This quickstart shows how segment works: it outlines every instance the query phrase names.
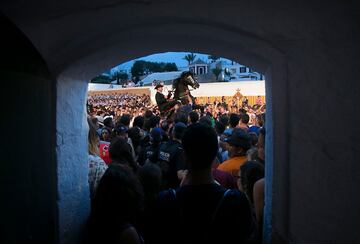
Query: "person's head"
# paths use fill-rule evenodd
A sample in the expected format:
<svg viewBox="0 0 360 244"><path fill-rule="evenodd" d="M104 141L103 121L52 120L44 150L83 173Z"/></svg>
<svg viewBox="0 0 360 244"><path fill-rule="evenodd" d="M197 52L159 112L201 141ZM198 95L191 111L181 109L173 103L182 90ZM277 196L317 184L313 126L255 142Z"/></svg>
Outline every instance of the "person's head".
<svg viewBox="0 0 360 244"><path fill-rule="evenodd" d="M141 128L143 127L144 123L144 117L142 116L139 116L135 117L135 118L133 122L133 126L136 127L134 126Z"/></svg>
<svg viewBox="0 0 360 244"><path fill-rule="evenodd" d="M109 221L96 224L111 225L115 223L120 223L132 221L143 207L143 200L144 196L143 189L140 182L134 173L126 166L115 164L111 164L102 177L98 186L95 196L91 217L93 221Z"/></svg>
<svg viewBox="0 0 360 244"><path fill-rule="evenodd" d="M149 197L154 199L161 189L162 177L162 173L160 168L157 164L149 162L148 162L144 164L144 166L139 169L138 176L141 183L142 183L145 195ZM153 200L151 199L146 199L149 200Z"/></svg>
<svg viewBox="0 0 360 244"><path fill-rule="evenodd" d="M100 139L103 141L109 142L110 140L111 131L106 127L105 127L101 129Z"/></svg>
<svg viewBox="0 0 360 244"><path fill-rule="evenodd" d="M193 111L191 111L188 116L189 118L189 122L192 124L197 123L199 119L199 114L197 112Z"/></svg>
<svg viewBox="0 0 360 244"><path fill-rule="evenodd" d="M162 139L162 134L161 129L157 127L158 128L153 128L150 133L150 141L153 143L151 144L157 145L161 143Z"/></svg>
<svg viewBox="0 0 360 244"><path fill-rule="evenodd" d="M224 134L222 133L225 131L225 127L224 124L223 124L220 122L216 121L215 126L215 130L217 134L218 135Z"/></svg>
<svg viewBox="0 0 360 244"><path fill-rule="evenodd" d="M149 123L150 129L153 128L157 127L161 124L160 123L161 118L158 116L154 115L149 118Z"/></svg>
<svg viewBox="0 0 360 244"><path fill-rule="evenodd" d="M240 118L244 113L245 115L247 111L243 108L241 108L240 107L239 112Z"/></svg>
<svg viewBox="0 0 360 244"><path fill-rule="evenodd" d="M93 125L96 130L98 129L100 125L99 124L98 118L94 116L92 118L91 116L91 121Z"/></svg>
<svg viewBox="0 0 360 244"><path fill-rule="evenodd" d="M212 164L217 154L218 150L218 143L217 136L214 129L206 125L199 123L195 123L197 124L190 125L186 130L183 137L182 142L184 150L186 160L188 164L189 170L200 170L211 169Z"/></svg>
<svg viewBox="0 0 360 244"><path fill-rule="evenodd" d="M128 128L125 126L121 124L118 124L114 129L113 131L112 138L117 137L123 138L123 139L127 140L128 138Z"/></svg>
<svg viewBox="0 0 360 244"><path fill-rule="evenodd" d="M259 127L263 127L265 123L265 113L257 115L257 122L259 126Z"/></svg>
<svg viewBox="0 0 360 244"><path fill-rule="evenodd" d="M169 130L169 122L167 120L163 120L160 125L161 129L166 132Z"/></svg>
<svg viewBox="0 0 360 244"><path fill-rule="evenodd" d="M133 144L134 148L138 148L137 147L140 143L142 136L141 131L139 127L133 127L128 130L128 136L131 140L132 144Z"/></svg>
<svg viewBox="0 0 360 244"><path fill-rule="evenodd" d="M111 141L109 149L109 154L112 161L112 164L121 164L126 165L133 169L135 171L137 170L137 166L132 154L132 149L129 143L125 139L121 138L116 138Z"/></svg>
<svg viewBox="0 0 360 244"><path fill-rule="evenodd" d="M179 112L175 113L174 119L174 123L182 122L183 123L186 125L188 121L187 115L183 112Z"/></svg>
<svg viewBox="0 0 360 244"><path fill-rule="evenodd" d="M163 89L163 85L159 84L155 86L155 88L157 91L158 92L162 93Z"/></svg>
<svg viewBox="0 0 360 244"><path fill-rule="evenodd" d="M232 113L231 115L230 113L229 123L231 128L235 128L239 123L240 119L240 116L238 114Z"/></svg>
<svg viewBox="0 0 360 244"><path fill-rule="evenodd" d="M181 141L183 137L185 131L187 127L185 126L187 125L181 122L177 122L176 124L175 122L175 125L173 129L173 137L175 140L179 140Z"/></svg>
<svg viewBox="0 0 360 244"><path fill-rule="evenodd" d="M241 118L241 122L244 124L248 124L249 122L249 115L246 113L242 115Z"/></svg>
<svg viewBox="0 0 360 244"><path fill-rule="evenodd" d="M255 132L252 132L248 133L248 134L250 138L251 146L254 147L256 146L258 141L258 137L256 133Z"/></svg>
<svg viewBox="0 0 360 244"><path fill-rule="evenodd" d="M122 124L127 127L129 127L131 119L131 118L130 114L123 114L120 118L118 122L121 124Z"/></svg>
<svg viewBox="0 0 360 244"><path fill-rule="evenodd" d="M243 130L239 128L234 128L232 132L231 136L225 139L229 146L228 150L229 152L229 156L232 157L239 156L243 156L251 146L250 141L250 139L247 133Z"/></svg>
<svg viewBox="0 0 360 244"><path fill-rule="evenodd" d="M89 130L88 135L88 153L92 155L99 155L99 145L100 139L90 119L88 119Z"/></svg>
<svg viewBox="0 0 360 244"><path fill-rule="evenodd" d="M239 176L239 178L237 183L240 190L246 193L251 203L253 203L253 188L255 183L262 178L264 178L264 166L258 162L254 161L248 161L240 167Z"/></svg>
<svg viewBox="0 0 360 244"><path fill-rule="evenodd" d="M106 116L104 119L103 123L104 125L105 126L109 128L114 128L114 124L113 119L111 116Z"/></svg>
<svg viewBox="0 0 360 244"><path fill-rule="evenodd" d="M219 111L221 114L225 113L225 107L223 105L219 105L218 107Z"/></svg>
<svg viewBox="0 0 360 244"><path fill-rule="evenodd" d="M211 117L209 116L204 116L200 118L199 123L207 126L212 127Z"/></svg>
<svg viewBox="0 0 360 244"><path fill-rule="evenodd" d="M220 116L219 121L221 123L226 127L229 125L229 116L228 116L225 114L224 114Z"/></svg>
<svg viewBox="0 0 360 244"><path fill-rule="evenodd" d="M154 113L150 110L146 110L144 115L145 119L146 119L150 118L153 114Z"/></svg>

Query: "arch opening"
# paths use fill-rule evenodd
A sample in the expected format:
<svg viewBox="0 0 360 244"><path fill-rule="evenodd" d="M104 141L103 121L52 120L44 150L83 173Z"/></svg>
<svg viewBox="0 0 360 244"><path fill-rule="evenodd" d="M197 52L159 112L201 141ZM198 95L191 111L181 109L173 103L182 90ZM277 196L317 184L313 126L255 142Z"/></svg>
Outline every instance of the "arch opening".
<svg viewBox="0 0 360 244"><path fill-rule="evenodd" d="M67 169L64 173L60 170L59 176L60 186L59 193L64 196L65 205L63 215L67 215L66 208L77 208L68 199L72 196L79 201L87 201L88 193L85 189L74 197L73 185L75 181L84 188L86 184L86 162L82 159L86 158L86 113L85 108L87 88L87 81L102 71L108 69L118 63L159 52L189 50L202 53L211 53L215 55L224 56L258 70L266 76L267 131L266 142L266 188L265 229L265 240L270 240L272 232L277 231L273 229L274 221L273 216L278 216L276 225L282 226L281 230L287 230L287 199L286 194L287 176L285 163L287 156L285 152L287 138L286 131L286 118L279 114L286 110L286 93L281 92L287 87L286 66L286 61L282 53L275 49L268 43L249 35L226 28L222 29L216 26L200 25L201 33L190 31L199 28L198 23L192 24L176 24L176 28L163 30L164 25L156 25L143 29L132 29L131 38L100 48L93 45L87 55L80 56L71 63L66 64L66 68L58 73L57 108L57 137L62 143L58 143L57 152L58 168L63 168L65 164ZM68 173L73 169L79 170L79 166L72 163L82 161L82 175L73 175L71 185L66 182L62 185L62 178L69 178ZM284 194L285 197L278 198L276 206L272 205L275 185L277 190L276 195ZM76 154L68 158L69 150L75 145L80 149ZM281 177L275 179L272 174L281 168ZM284 153L274 154L274 146L281 148ZM71 220L64 218L63 225L72 225ZM220 33L218 38L213 36L214 29ZM77 135L72 134L70 129L82 132ZM274 114L282 120L273 121ZM190 30L184 38L183 34L184 30ZM287 236L286 231L278 234ZM62 119L66 117L66 122Z"/></svg>

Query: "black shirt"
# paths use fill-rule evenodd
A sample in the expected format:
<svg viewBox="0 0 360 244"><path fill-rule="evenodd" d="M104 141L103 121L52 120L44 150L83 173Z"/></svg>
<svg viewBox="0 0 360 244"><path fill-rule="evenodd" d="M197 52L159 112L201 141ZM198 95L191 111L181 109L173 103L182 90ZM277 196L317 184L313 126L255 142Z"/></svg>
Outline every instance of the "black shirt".
<svg viewBox="0 0 360 244"><path fill-rule="evenodd" d="M151 162L156 163L156 160L157 162L160 146L161 144L157 145L149 145L142 149L139 156L138 161L138 163L143 166L148 158Z"/></svg>
<svg viewBox="0 0 360 244"><path fill-rule="evenodd" d="M256 233L256 226L252 216L250 204L244 193L235 189L229 190L224 197L226 189L219 185L215 184L206 184L204 185L191 185L180 187L175 195L171 189L160 193L158 203L155 212L158 224L156 228L158 231L156 235L157 243L253 243L254 238L253 233Z"/></svg>
<svg viewBox="0 0 360 244"><path fill-rule="evenodd" d="M173 140L171 140L166 143L162 144L160 147L158 161L160 165L159 165L162 170L163 176L163 185L164 189L170 188L174 188L179 186L180 182L177 176L177 170L185 170L185 164L183 154L183 148L180 142Z"/></svg>

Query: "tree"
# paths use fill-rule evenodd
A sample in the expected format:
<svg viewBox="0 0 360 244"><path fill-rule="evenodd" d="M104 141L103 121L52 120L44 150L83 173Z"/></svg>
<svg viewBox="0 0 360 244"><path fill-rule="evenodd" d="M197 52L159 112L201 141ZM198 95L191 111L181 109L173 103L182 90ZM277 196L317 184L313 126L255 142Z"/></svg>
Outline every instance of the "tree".
<svg viewBox="0 0 360 244"><path fill-rule="evenodd" d="M213 68L212 71L216 78L216 80L218 80L220 73L221 75L222 69L218 67L215 68Z"/></svg>
<svg viewBox="0 0 360 244"><path fill-rule="evenodd" d="M178 71L178 69L175 63L166 63L164 67L164 71Z"/></svg>
<svg viewBox="0 0 360 244"><path fill-rule="evenodd" d="M193 53L189 53L191 54L187 54L186 57L185 55L183 59L187 61L188 61L188 65L189 65L193 62L194 62L196 55Z"/></svg>
<svg viewBox="0 0 360 244"><path fill-rule="evenodd" d="M138 81L140 76L145 75L156 72L161 72L178 71L178 69L175 63L155 62L151 62L140 60L134 63L131 69L131 73L133 77Z"/></svg>
<svg viewBox="0 0 360 244"><path fill-rule="evenodd" d="M120 81L122 83L129 78L129 75L127 73L119 71L115 71L112 76L112 80L116 80L118 85L120 85Z"/></svg>
<svg viewBox="0 0 360 244"><path fill-rule="evenodd" d="M132 76L136 78L137 79L141 76L145 74L146 70L145 72L145 61L139 60L140 61L135 61L135 62L132 67L131 70L131 72Z"/></svg>
<svg viewBox="0 0 360 244"><path fill-rule="evenodd" d="M209 54L208 59L212 60L212 63L219 59L220 57L212 55L210 55Z"/></svg>
<svg viewBox="0 0 360 244"><path fill-rule="evenodd" d="M109 84L111 81L110 77L102 74L100 75L99 75L90 80L91 83L98 83L105 84Z"/></svg>

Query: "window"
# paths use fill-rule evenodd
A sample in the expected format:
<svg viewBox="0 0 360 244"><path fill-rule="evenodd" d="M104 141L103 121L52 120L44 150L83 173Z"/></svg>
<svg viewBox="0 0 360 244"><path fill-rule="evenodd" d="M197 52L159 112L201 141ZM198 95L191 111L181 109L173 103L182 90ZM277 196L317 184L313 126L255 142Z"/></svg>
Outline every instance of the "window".
<svg viewBox="0 0 360 244"><path fill-rule="evenodd" d="M246 73L246 67L240 67L240 73Z"/></svg>

